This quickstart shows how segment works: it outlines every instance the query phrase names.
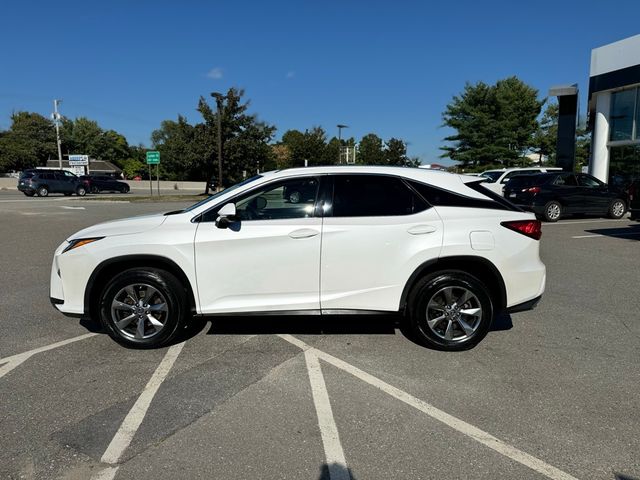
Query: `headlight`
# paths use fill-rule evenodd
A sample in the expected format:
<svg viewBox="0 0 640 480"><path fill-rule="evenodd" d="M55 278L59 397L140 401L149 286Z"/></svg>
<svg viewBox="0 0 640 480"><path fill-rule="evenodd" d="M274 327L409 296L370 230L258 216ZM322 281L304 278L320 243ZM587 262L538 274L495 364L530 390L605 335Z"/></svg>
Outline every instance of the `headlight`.
<svg viewBox="0 0 640 480"><path fill-rule="evenodd" d="M89 238L75 239L71 240L69 244L62 252L63 253L64 253L70 250L92 243L101 239L105 237L92 237L94 238Z"/></svg>

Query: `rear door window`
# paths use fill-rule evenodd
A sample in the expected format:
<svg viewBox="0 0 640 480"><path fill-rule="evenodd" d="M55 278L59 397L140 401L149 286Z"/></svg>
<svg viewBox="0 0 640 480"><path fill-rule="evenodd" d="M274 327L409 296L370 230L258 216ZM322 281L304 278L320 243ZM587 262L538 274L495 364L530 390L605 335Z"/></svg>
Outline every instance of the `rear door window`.
<svg viewBox="0 0 640 480"><path fill-rule="evenodd" d="M399 178L382 175L334 175L334 192L332 206L332 216L337 217L358 217L410 215L427 209L428 205Z"/></svg>

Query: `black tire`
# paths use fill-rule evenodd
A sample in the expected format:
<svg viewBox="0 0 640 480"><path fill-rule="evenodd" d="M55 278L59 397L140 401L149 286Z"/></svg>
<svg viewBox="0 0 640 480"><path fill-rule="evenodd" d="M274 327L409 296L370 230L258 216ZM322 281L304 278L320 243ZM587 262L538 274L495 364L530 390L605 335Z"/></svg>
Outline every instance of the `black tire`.
<svg viewBox="0 0 640 480"><path fill-rule="evenodd" d="M30 191L26 191L22 192L28 197L33 197L35 193L36 192Z"/></svg>
<svg viewBox="0 0 640 480"><path fill-rule="evenodd" d="M84 186L79 186L78 188L77 186L76 193L77 195L82 197L86 195L86 190Z"/></svg>
<svg viewBox="0 0 640 480"><path fill-rule="evenodd" d="M450 270L433 273L421 279L412 289L408 298L407 313L410 330L415 340L422 345L440 350L451 351L465 350L474 347L487 335L493 321L494 310L491 297L485 285L475 277L462 271ZM465 302L452 309L448 308L461 299ZM450 301L445 300L446 291L451 292ZM465 297L466 292L470 292L472 297ZM429 325L428 318L433 322ZM451 329L451 335L447 332Z"/></svg>
<svg viewBox="0 0 640 480"><path fill-rule="evenodd" d="M100 191L98 187L96 186L92 186L90 189L90 193L94 194L98 194Z"/></svg>
<svg viewBox="0 0 640 480"><path fill-rule="evenodd" d="M545 204L543 215L544 220L551 222L557 222L561 218L562 214L562 206L559 202L555 201L550 201Z"/></svg>
<svg viewBox="0 0 640 480"><path fill-rule="evenodd" d="M609 206L607 216L612 219L619 219L623 217L626 212L627 207L625 202L621 199L614 199Z"/></svg>
<svg viewBox="0 0 640 480"><path fill-rule="evenodd" d="M151 268L138 268L124 271L112 279L104 288L101 293L99 303L100 319L105 329L112 339L120 344L129 348L145 349L156 348L171 342L182 331L188 310L187 296L184 288L174 275L164 270ZM148 319L144 319L144 306L137 303L127 294L122 291L129 286L134 289L137 300L144 302L144 298L149 291L148 286L154 289L161 295L151 294L151 307L147 312L157 305L166 305L166 312L150 312L163 324L158 332ZM113 301L119 299L141 309L137 311L124 309L112 310ZM127 324L119 327L116 322L118 318L125 319L130 316L136 317ZM137 337L141 317L143 324L142 330L149 335ZM125 299L130 298L130 303Z"/></svg>
<svg viewBox="0 0 640 480"><path fill-rule="evenodd" d="M125 194L129 192L130 188L128 185L126 185L121 187L120 192L121 193Z"/></svg>
<svg viewBox="0 0 640 480"><path fill-rule="evenodd" d="M49 193L48 188L44 186L40 186L37 191L37 195L40 197L47 197Z"/></svg>

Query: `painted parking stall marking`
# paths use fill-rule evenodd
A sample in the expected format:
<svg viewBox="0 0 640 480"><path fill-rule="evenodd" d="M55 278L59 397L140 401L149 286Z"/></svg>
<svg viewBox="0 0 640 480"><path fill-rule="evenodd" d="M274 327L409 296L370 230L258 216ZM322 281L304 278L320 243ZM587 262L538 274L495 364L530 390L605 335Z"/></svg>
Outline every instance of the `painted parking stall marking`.
<svg viewBox="0 0 640 480"><path fill-rule="evenodd" d="M79 341L98 335L97 333L88 333L61 341L25 352L8 357L0 359L0 378L1 378L8 373L26 361L32 356L39 353L57 348Z"/></svg>
<svg viewBox="0 0 640 480"><path fill-rule="evenodd" d="M490 434L437 408L430 404L377 378L350 364L327 353L312 347L298 339L288 334L278 334L280 338L301 348L306 356L309 351L312 356L322 360L379 389L397 399L439 421L468 437L517 462L553 480L577 480L575 477L535 457L504 442ZM328 459L333 452L327 452L325 444L325 453Z"/></svg>
<svg viewBox="0 0 640 480"><path fill-rule="evenodd" d="M109 464L117 464L125 450L129 446L146 415L151 403L159 388L167 376L184 346L186 342L182 342L169 348L163 359L157 368L136 402L127 415L101 458L101 462ZM97 473L93 478L95 480L105 480L114 478L118 470L118 466L110 466Z"/></svg>

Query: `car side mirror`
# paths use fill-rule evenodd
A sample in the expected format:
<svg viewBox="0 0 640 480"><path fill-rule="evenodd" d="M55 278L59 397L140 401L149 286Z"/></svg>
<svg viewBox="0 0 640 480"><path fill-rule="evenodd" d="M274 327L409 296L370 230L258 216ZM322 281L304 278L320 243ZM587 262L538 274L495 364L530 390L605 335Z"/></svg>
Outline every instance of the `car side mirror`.
<svg viewBox="0 0 640 480"><path fill-rule="evenodd" d="M237 220L236 207L234 203L226 203L218 212L218 217L215 222L216 227L223 229L228 228L231 223Z"/></svg>

